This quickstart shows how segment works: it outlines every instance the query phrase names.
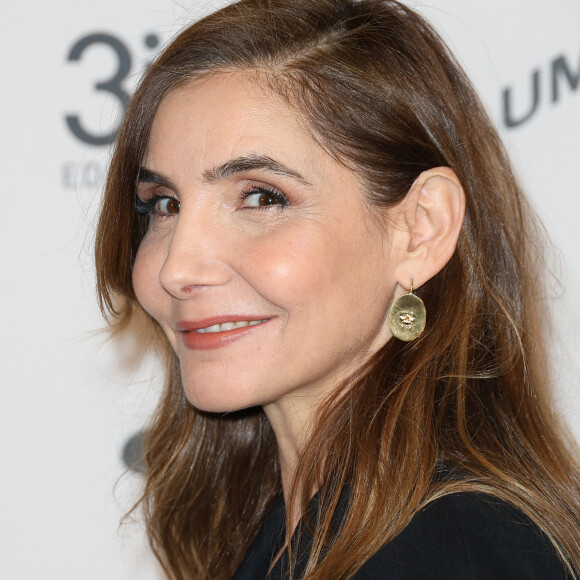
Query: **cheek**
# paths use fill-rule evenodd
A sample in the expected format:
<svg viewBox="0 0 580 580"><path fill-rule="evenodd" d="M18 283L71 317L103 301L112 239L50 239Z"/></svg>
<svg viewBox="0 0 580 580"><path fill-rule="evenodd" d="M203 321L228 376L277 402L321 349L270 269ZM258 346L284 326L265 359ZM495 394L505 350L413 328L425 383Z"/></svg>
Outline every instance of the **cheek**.
<svg viewBox="0 0 580 580"><path fill-rule="evenodd" d="M325 230L321 236L312 236L287 245L288 255L285 260L282 255L272 270L277 278L279 288L284 288L286 302L295 312L305 314L300 322L306 324L315 340L335 341L329 334L335 334L336 340L348 342L380 331L384 323L385 315L395 284L389 252L382 236L369 232L363 227L349 229L337 226L330 231ZM351 336L355 328L359 338Z"/></svg>
<svg viewBox="0 0 580 580"><path fill-rule="evenodd" d="M161 315L161 308L163 295L161 287L159 283L159 276L161 265L159 253L153 244L147 243L146 238L140 245L135 261L132 274L133 287L138 300L142 307L152 316L158 320Z"/></svg>
<svg viewBox="0 0 580 580"><path fill-rule="evenodd" d="M252 245L236 262L241 265L240 274L268 301L283 308L299 305L305 301L310 293L314 292L327 277L325 273L330 257L324 253L324 240L317 236L310 235L307 229L292 227L271 237L266 243L262 240Z"/></svg>
<svg viewBox="0 0 580 580"><path fill-rule="evenodd" d="M309 316L323 317L332 314L352 314L352 307L380 283L377 268L378 257L369 255L368 245L349 241L359 239L361 231L352 236L341 228L317 228L313 232L309 227L292 228L266 243L258 242L248 249L235 261L242 267L237 270L265 299L287 311L290 317L307 309Z"/></svg>

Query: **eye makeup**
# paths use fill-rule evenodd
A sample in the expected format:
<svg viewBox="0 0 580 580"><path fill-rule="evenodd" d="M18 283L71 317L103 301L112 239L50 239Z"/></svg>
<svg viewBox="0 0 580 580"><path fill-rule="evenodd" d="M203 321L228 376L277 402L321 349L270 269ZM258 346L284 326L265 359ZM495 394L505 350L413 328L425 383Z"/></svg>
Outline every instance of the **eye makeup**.
<svg viewBox="0 0 580 580"><path fill-rule="evenodd" d="M178 214L180 209L180 202L173 197L165 195L155 195L146 200L141 200L138 196L135 200L135 211L140 214L151 216L168 216Z"/></svg>
<svg viewBox="0 0 580 580"><path fill-rule="evenodd" d="M252 208L263 209L273 206L280 206L282 207L290 205L288 200L284 194L275 188L270 188L262 186L255 186L241 193L242 209L248 209Z"/></svg>

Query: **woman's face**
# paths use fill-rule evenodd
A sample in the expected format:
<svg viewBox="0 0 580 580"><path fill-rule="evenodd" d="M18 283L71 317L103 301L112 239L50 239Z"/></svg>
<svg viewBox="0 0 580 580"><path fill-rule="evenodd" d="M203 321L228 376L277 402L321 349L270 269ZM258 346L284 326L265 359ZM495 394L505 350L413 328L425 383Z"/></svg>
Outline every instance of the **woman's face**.
<svg viewBox="0 0 580 580"><path fill-rule="evenodd" d="M315 398L328 392L391 337L385 318L396 284L392 266L396 256L388 240L386 224L380 226L367 203L356 175L331 158L307 133L296 114L278 97L264 90L255 76L239 72L210 76L173 91L165 98L156 114L138 188L141 211L150 211L150 224L135 261L133 276L135 291L142 306L159 322L179 359L186 395L193 405L205 411L229 411L257 405L311 406Z"/></svg>

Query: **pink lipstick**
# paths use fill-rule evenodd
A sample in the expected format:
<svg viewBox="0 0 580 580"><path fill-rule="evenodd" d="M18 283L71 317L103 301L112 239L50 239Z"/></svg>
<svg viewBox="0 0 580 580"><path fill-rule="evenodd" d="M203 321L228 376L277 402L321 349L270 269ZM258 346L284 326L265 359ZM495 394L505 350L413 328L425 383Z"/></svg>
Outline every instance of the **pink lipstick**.
<svg viewBox="0 0 580 580"><path fill-rule="evenodd" d="M248 315L226 315L195 321L179 321L176 328L181 334L185 347L192 350L203 350L219 348L248 335L252 334L269 322L271 318Z"/></svg>

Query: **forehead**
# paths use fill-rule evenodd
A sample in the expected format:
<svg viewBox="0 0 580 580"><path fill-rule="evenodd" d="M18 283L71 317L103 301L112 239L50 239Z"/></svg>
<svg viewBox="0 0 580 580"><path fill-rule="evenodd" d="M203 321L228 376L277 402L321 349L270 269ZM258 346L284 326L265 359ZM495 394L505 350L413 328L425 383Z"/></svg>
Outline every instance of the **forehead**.
<svg viewBox="0 0 580 580"><path fill-rule="evenodd" d="M326 164L331 158L310 135L301 116L269 88L261 75L242 71L206 75L172 91L163 100L155 116L146 154L146 165L156 162L173 165L186 160L210 166L220 163L225 159L253 153L265 154L275 158L282 156L289 162L311 165Z"/></svg>

